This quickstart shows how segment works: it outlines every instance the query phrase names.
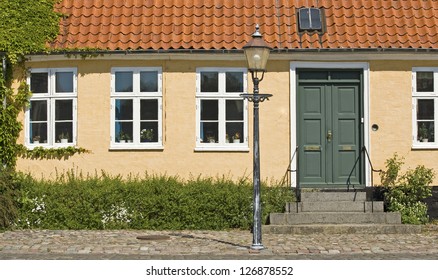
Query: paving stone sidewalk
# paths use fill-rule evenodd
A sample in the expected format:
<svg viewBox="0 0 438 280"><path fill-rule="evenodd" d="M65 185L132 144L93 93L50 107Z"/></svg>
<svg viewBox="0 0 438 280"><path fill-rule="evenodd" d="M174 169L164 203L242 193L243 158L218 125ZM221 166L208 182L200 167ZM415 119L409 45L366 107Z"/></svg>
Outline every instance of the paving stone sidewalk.
<svg viewBox="0 0 438 280"><path fill-rule="evenodd" d="M101 231L27 230L25 231L7 231L0 234L0 259L176 259L323 259L427 259L438 260L438 230L430 230L417 234L315 234L305 235L263 234L263 243L266 249L259 251L253 251L249 247L252 241L252 234L248 231L139 231L127 230L111 231L107 230Z"/></svg>

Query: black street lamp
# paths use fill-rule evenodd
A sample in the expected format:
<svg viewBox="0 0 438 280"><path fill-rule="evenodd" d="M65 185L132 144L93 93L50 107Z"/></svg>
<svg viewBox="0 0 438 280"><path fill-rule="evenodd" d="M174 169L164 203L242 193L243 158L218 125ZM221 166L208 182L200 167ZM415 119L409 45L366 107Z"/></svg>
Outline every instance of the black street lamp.
<svg viewBox="0 0 438 280"><path fill-rule="evenodd" d="M251 249L259 250L264 249L262 244L261 223L261 212L260 189L260 170L259 137L259 103L264 101L273 95L269 94L259 94L259 84L263 79L269 54L271 49L263 39L259 29L258 24L251 40L243 47L246 57L249 71L250 71L254 86L253 90L253 94L242 94L241 96L249 101L254 103L253 124L253 186L254 190L253 199L253 242ZM259 73L262 76L259 78Z"/></svg>

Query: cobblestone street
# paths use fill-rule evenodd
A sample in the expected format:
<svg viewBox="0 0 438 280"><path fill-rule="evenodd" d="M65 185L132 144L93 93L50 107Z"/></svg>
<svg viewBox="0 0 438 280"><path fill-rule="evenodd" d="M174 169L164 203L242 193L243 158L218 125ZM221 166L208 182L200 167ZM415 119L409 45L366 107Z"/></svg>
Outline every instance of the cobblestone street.
<svg viewBox="0 0 438 280"><path fill-rule="evenodd" d="M42 230L40 231L9 231L0 233L0 259L154 259L319 259L323 260L330 259L431 259L438 260L438 231L434 230L425 231L420 234L317 234L303 235L263 234L264 251L254 251L249 248L252 241L252 234L248 231L133 231L129 230L117 231L72 231Z"/></svg>

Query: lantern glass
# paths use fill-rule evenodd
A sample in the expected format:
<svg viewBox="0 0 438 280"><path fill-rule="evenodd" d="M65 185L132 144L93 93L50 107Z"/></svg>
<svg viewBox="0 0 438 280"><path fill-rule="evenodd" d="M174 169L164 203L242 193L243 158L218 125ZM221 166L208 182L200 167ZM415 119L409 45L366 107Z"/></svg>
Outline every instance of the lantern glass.
<svg viewBox="0 0 438 280"><path fill-rule="evenodd" d="M249 69L255 71L266 71L266 65L269 57L270 51L270 49L265 47L249 47L244 49Z"/></svg>

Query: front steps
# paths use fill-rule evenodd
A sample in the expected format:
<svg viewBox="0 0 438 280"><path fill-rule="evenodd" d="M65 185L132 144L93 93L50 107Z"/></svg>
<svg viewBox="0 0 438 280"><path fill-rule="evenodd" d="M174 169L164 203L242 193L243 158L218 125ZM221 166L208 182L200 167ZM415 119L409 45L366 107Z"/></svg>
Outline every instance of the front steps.
<svg viewBox="0 0 438 280"><path fill-rule="evenodd" d="M391 212L384 212L384 206L382 201L367 201L365 192L360 191L356 192L337 192L305 191L301 193L301 202L297 202L286 203L286 213L270 213L270 225L264 226L264 231L271 233L296 234L325 233L339 234L346 233L370 233L375 234L379 233L383 234L392 233L417 233L421 231L421 227L415 226L401 225L401 213Z"/></svg>

